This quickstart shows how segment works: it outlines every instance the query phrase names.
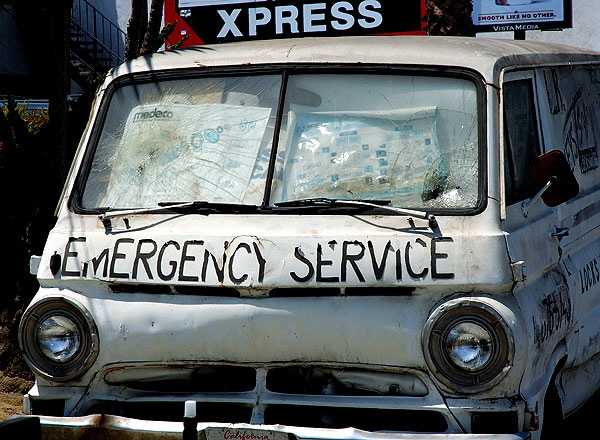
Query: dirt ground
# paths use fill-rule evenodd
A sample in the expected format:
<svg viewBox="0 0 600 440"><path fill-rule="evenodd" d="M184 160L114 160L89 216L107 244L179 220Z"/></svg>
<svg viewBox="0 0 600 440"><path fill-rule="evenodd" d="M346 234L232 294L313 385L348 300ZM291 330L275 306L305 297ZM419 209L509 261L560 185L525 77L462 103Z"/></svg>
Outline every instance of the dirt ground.
<svg viewBox="0 0 600 440"><path fill-rule="evenodd" d="M22 414L22 395L18 393L0 392L0 422L4 421L8 419L13 415L18 414Z"/></svg>
<svg viewBox="0 0 600 440"><path fill-rule="evenodd" d="M3 372L0 372L0 422L4 421L16 414L22 414L22 402L23 396L33 384L33 382L17 377L6 376Z"/></svg>
<svg viewBox="0 0 600 440"><path fill-rule="evenodd" d="M16 414L22 414L22 405L23 395L30 389L33 384L32 375L25 365L19 350L15 343L10 337L8 329L0 325L0 422L4 421Z"/></svg>

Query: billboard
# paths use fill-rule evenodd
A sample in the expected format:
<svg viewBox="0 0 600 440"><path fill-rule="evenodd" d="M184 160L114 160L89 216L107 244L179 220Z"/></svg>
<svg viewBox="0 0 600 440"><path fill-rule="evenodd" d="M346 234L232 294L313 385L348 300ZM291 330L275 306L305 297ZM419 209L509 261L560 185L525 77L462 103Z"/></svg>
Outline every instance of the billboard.
<svg viewBox="0 0 600 440"><path fill-rule="evenodd" d="M165 0L165 22L179 21L166 46L175 44L183 35L188 37L185 45L236 41L318 36L362 35L385 34L425 34L423 21L426 0L243 0Z"/></svg>
<svg viewBox="0 0 600 440"><path fill-rule="evenodd" d="M472 18L477 32L493 32L539 30L572 28L572 5L571 0L474 0Z"/></svg>

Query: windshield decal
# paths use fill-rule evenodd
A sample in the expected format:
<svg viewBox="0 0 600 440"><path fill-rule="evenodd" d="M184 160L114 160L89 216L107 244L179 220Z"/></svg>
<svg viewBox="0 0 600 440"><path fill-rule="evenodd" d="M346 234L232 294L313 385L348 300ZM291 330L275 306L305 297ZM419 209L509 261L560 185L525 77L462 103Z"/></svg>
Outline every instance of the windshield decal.
<svg viewBox="0 0 600 440"><path fill-rule="evenodd" d="M169 240L162 242L153 239L118 238L112 245L90 257L83 257L88 253L86 237L70 237L65 246L62 262L62 276L96 279L239 285L265 282L265 275L288 276L291 283L351 283L356 281L360 283L409 280L418 281L455 278L454 272L448 271L450 255L447 251L452 249L454 240L450 237L419 238L395 242L389 240L385 243L368 240L345 240L339 243L335 240L295 246L281 254L270 250L265 250L260 240L240 240L224 241L221 248L217 250L214 245L203 240ZM272 259L267 259L265 255L274 255ZM287 271L281 269L290 266Z"/></svg>

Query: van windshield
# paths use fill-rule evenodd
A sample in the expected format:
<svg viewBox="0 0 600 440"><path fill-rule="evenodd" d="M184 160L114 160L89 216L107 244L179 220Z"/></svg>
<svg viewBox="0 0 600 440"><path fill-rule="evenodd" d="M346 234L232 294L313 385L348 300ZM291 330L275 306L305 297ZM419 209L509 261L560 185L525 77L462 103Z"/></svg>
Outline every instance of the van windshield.
<svg viewBox="0 0 600 440"><path fill-rule="evenodd" d="M476 206L479 198L479 166L477 92L474 82L463 78L398 74L344 73L269 74L188 78L121 85L111 94L97 143L78 204L82 210L152 208L161 203L182 203L194 201L263 207L306 198L332 198L346 200L390 200L390 206L430 210L469 209Z"/></svg>

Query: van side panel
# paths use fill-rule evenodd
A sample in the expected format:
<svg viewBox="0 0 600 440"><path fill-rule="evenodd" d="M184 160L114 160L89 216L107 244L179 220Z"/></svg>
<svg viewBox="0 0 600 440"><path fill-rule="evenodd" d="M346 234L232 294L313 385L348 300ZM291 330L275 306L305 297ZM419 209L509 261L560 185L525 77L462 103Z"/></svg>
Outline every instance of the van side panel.
<svg viewBox="0 0 600 440"><path fill-rule="evenodd" d="M547 149L559 149L563 151L579 184L580 190L578 197L557 207L558 218L557 231L567 231L565 235L558 237L559 249L561 256L561 268L573 299L574 332L576 336L569 341L567 369L559 386L565 390L564 412L569 413L594 391L600 383L600 361L592 359L600 352L600 329L597 325L600 314L600 163L599 154L600 132L600 115L597 110L600 106L600 67L592 65L582 66L570 66L542 69L537 77L538 91L542 129ZM565 381L579 383L586 386L565 386Z"/></svg>

